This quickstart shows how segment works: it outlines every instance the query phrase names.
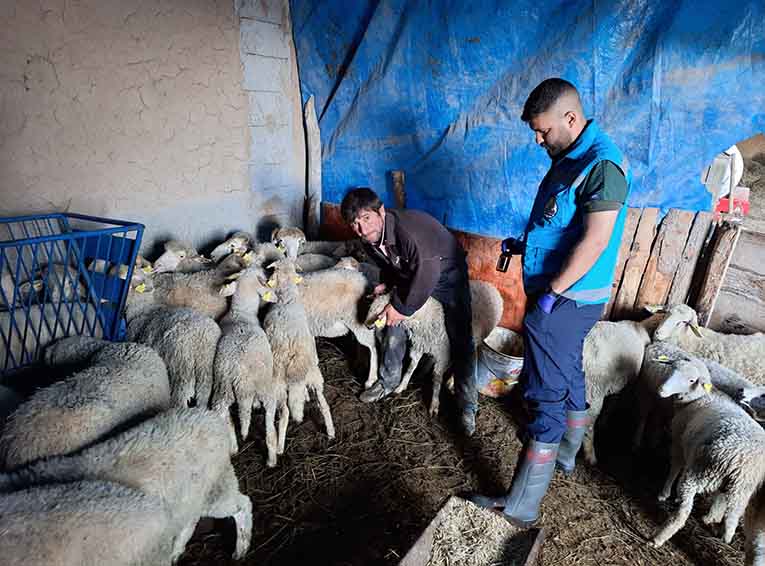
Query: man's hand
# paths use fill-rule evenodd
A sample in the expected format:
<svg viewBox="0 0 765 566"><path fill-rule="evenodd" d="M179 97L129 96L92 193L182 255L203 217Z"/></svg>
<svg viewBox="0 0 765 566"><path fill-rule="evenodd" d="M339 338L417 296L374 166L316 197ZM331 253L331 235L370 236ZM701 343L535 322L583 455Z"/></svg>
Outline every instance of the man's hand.
<svg viewBox="0 0 765 566"><path fill-rule="evenodd" d="M387 287L385 283L381 283L374 287L373 292L373 296L378 296L383 294L387 291Z"/></svg>
<svg viewBox="0 0 765 566"><path fill-rule="evenodd" d="M380 316L381 317L385 316L387 321L387 326L396 326L402 321L408 318L408 317L398 312L392 304L388 304L383 310Z"/></svg>

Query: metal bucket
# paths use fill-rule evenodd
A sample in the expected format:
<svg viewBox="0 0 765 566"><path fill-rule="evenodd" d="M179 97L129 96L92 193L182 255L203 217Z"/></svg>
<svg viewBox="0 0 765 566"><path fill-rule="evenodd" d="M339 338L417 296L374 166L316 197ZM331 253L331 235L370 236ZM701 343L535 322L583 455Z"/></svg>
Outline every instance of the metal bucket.
<svg viewBox="0 0 765 566"><path fill-rule="evenodd" d="M523 365L523 339L521 335L505 328L497 327L492 331L476 349L473 373L477 388L481 394L494 398L506 395L518 381Z"/></svg>

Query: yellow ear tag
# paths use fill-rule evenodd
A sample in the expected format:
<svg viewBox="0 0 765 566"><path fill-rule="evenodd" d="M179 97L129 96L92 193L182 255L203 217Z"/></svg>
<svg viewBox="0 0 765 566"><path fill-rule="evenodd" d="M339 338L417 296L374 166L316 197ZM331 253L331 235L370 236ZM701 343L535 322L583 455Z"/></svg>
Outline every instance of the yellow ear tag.
<svg viewBox="0 0 765 566"><path fill-rule="evenodd" d="M144 293L146 290L146 285L143 283L141 283L135 287L135 291L138 293Z"/></svg>
<svg viewBox="0 0 765 566"><path fill-rule="evenodd" d="M280 245L277 245L277 250L278 250L283 253L286 251L286 247L282 244L278 244Z"/></svg>
<svg viewBox="0 0 765 566"><path fill-rule="evenodd" d="M146 274L150 274L153 272L153 268L148 266L144 266L141 270Z"/></svg>
<svg viewBox="0 0 765 566"><path fill-rule="evenodd" d="M670 360L670 358L666 355L659 355L656 359L656 361L663 362L669 362Z"/></svg>
<svg viewBox="0 0 765 566"><path fill-rule="evenodd" d="M704 383L703 386L706 392L708 393L712 391L713 387L711 383Z"/></svg>
<svg viewBox="0 0 765 566"><path fill-rule="evenodd" d="M271 302L273 297L273 295L271 291L266 291L263 296L264 301L269 302Z"/></svg>
<svg viewBox="0 0 765 566"><path fill-rule="evenodd" d="M375 327L379 329L385 326L385 321L381 319L378 318L375 322Z"/></svg>
<svg viewBox="0 0 765 566"><path fill-rule="evenodd" d="M276 286L276 282L272 279L271 279L267 282L267 286L271 288L275 288Z"/></svg>
<svg viewBox="0 0 765 566"><path fill-rule="evenodd" d="M243 259L248 266L252 265L254 261L254 252L250 251L243 255Z"/></svg>
<svg viewBox="0 0 765 566"><path fill-rule="evenodd" d="M294 279L294 283L297 284L301 283L303 281L303 277L299 276L296 276Z"/></svg>

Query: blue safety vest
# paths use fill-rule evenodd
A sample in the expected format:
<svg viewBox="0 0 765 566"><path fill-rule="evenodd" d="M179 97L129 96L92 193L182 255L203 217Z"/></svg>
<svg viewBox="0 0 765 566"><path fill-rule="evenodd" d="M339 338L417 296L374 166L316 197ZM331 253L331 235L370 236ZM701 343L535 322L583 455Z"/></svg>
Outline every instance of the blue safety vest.
<svg viewBox="0 0 765 566"><path fill-rule="evenodd" d="M624 174L627 181L627 195L631 188L631 175L626 158L604 132L591 120L565 155L553 161L550 169L540 185L525 232L525 250L523 258L523 273L525 289L529 295L545 291L553 277L559 273L565 260L582 236L584 228L584 212L576 203L576 191L596 164L605 160L615 163ZM609 243L591 269L562 295L581 304L594 304L605 303L609 300L614 272L624 226L627 208L624 204L619 213Z"/></svg>

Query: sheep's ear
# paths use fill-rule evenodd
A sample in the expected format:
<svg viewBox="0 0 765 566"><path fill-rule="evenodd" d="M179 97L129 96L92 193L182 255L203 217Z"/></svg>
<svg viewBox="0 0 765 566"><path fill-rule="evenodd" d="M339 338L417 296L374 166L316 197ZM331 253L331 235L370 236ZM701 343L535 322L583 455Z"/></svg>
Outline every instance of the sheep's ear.
<svg viewBox="0 0 765 566"><path fill-rule="evenodd" d="M219 291L219 295L225 297L232 296L236 291L238 283L236 281L232 281L225 284L221 287Z"/></svg>
<svg viewBox="0 0 765 566"><path fill-rule="evenodd" d="M667 306L668 305L664 305L653 304L649 305L644 305L644 309L650 313L653 314L661 313L665 313L669 312Z"/></svg>
<svg viewBox="0 0 765 566"><path fill-rule="evenodd" d="M242 255L242 259L244 260L245 265L249 267L250 266L254 264L255 260L255 253L252 251L248 251Z"/></svg>
<svg viewBox="0 0 765 566"><path fill-rule="evenodd" d="M686 322L687 326L689 326L693 333L699 338L703 338L703 336L700 330L700 328L697 324L690 322Z"/></svg>
<svg viewBox="0 0 765 566"><path fill-rule="evenodd" d="M293 280L295 284L299 284L303 281L303 277L299 276L295 276L293 279Z"/></svg>
<svg viewBox="0 0 765 566"><path fill-rule="evenodd" d="M230 275L225 278L225 281L230 282L232 282L236 280L240 277L242 272L240 271L241 272L236 272Z"/></svg>
<svg viewBox="0 0 765 566"><path fill-rule="evenodd" d="M272 242L276 237L280 229L281 228L277 227L273 229L271 233L271 238L270 238Z"/></svg>

